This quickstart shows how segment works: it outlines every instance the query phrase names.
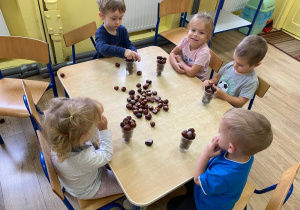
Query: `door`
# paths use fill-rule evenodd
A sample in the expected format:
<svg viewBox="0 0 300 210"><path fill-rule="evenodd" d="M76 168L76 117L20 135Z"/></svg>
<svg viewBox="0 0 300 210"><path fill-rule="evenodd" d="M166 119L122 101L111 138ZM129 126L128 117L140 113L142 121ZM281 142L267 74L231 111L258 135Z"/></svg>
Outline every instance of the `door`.
<svg viewBox="0 0 300 210"><path fill-rule="evenodd" d="M298 1L294 1L292 6L282 26L282 30L283 29L291 33L296 35L296 36L300 37L300 1L296 0Z"/></svg>

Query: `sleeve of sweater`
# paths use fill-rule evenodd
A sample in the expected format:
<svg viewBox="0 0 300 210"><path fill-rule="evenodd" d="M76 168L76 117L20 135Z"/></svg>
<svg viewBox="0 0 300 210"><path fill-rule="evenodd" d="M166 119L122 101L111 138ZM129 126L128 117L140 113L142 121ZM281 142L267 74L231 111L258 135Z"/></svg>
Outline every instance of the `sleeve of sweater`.
<svg viewBox="0 0 300 210"><path fill-rule="evenodd" d="M124 55L126 48L122 47L112 44L111 45L109 40L111 35L107 32L103 26L101 26L96 32L95 36L96 42L96 46L97 52L102 54L103 56L110 57L117 57L124 58Z"/></svg>
<svg viewBox="0 0 300 210"><path fill-rule="evenodd" d="M87 154L85 155L84 155L86 159L85 163L85 167L84 167L86 171L90 171L101 167L105 165L111 161L113 154L113 148L111 132L110 130L101 130L103 131L99 131L100 141L100 148L94 151L90 150L86 150Z"/></svg>

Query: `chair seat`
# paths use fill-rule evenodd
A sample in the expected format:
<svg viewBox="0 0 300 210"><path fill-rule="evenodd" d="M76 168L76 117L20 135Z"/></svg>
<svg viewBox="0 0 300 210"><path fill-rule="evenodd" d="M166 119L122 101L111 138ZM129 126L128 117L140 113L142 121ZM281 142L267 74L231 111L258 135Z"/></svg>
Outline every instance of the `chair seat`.
<svg viewBox="0 0 300 210"><path fill-rule="evenodd" d="M116 194L118 195L114 195L97 199L92 199L86 200L78 199L79 204L81 209L84 210L94 210L104 206L118 199L123 196L125 195L123 194Z"/></svg>
<svg viewBox="0 0 300 210"><path fill-rule="evenodd" d="M0 115L18 117L29 117L29 114L23 101L24 89L23 91L22 83L20 79L8 78L4 78L0 80ZM26 83L32 95L33 100L35 104L37 104L45 92L50 83L49 82L45 82L32 80L25 80Z"/></svg>
<svg viewBox="0 0 300 210"><path fill-rule="evenodd" d="M167 39L176 45L178 45L178 44L182 39L184 37L188 34L187 29L183 27L178 27L180 28L176 28L165 31L160 33L160 35Z"/></svg>
<svg viewBox="0 0 300 210"><path fill-rule="evenodd" d="M240 198L239 199L236 203L233 209L234 210L239 210L244 209L252 195L253 195L255 188L255 186L248 182L247 182L244 188Z"/></svg>

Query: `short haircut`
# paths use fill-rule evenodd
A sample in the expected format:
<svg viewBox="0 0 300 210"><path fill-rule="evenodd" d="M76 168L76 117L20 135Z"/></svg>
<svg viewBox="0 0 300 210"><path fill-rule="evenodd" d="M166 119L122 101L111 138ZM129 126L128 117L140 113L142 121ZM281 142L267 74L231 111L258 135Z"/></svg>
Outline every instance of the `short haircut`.
<svg viewBox="0 0 300 210"><path fill-rule="evenodd" d="M259 113L241 108L232 108L225 113L223 117L225 120L227 128L230 132L230 139L233 144L241 150L243 154L251 156L269 147L273 139L273 135L270 123L266 117Z"/></svg>
<svg viewBox="0 0 300 210"><path fill-rule="evenodd" d="M237 47L236 46L235 52L237 56L243 59L247 59L250 66L257 64L261 61L262 61L266 54L268 49L268 46L266 40L260 36L254 35L250 35L248 36L247 36L241 41Z"/></svg>
<svg viewBox="0 0 300 210"><path fill-rule="evenodd" d="M99 11L105 15L108 13L106 12L115 12L117 10L121 13L125 13L126 9L126 6L124 0L96 0L96 2L98 5Z"/></svg>
<svg viewBox="0 0 300 210"><path fill-rule="evenodd" d="M213 22L213 20L210 15L206 12L200 12L196 14L195 14L189 22L188 27L188 31L192 25L196 23L203 22L205 24L206 28L208 31L209 35L209 39L211 39L211 37L214 25Z"/></svg>
<svg viewBox="0 0 300 210"><path fill-rule="evenodd" d="M101 114L99 109L102 105L95 100L89 98L83 97L71 99L61 98L54 98L50 100L49 104L49 108L45 114L42 127L43 127L42 131L52 151L56 152L58 158L58 162L63 162L69 155L72 150L80 147L80 143L79 141L82 135L86 134L99 119L101 119Z"/></svg>

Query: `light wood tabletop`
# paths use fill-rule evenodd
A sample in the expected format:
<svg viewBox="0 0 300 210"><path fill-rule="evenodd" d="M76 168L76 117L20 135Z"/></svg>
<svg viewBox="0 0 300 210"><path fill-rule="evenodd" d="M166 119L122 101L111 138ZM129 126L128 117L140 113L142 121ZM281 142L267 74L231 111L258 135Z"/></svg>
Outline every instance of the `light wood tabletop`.
<svg viewBox="0 0 300 210"><path fill-rule="evenodd" d="M59 78L71 98L85 96L98 100L104 107L104 114L108 120L108 127L112 132L114 148L114 154L110 165L125 194L131 203L141 207L149 205L193 178L195 166L200 155L213 136L218 134L219 123L223 114L233 106L222 100L213 98L210 104L204 106L201 101L203 93L202 82L198 79L179 74L173 70L168 59L161 76L156 76L156 56L163 56L169 58L168 54L159 47L152 46L137 50L142 58L141 62L136 62L136 70L143 71L140 77L134 72L131 76L126 73L124 58L107 58L90 61L62 68L58 72ZM126 109L128 90L137 90L136 83L146 84L146 80L153 80L148 89L156 90L161 98L169 100L169 111L160 110L156 115L152 114L152 120L146 120L144 116L138 120L131 111ZM136 120L137 125L134 131L131 141L127 143L123 140L120 123L128 114ZM188 151L184 153L179 151L179 147L182 131L189 128L195 128L196 137ZM126 92L115 90L113 86L126 87ZM153 139L153 146L145 146L146 139ZM150 126L150 121L157 123L154 128ZM115 66L116 61L121 67Z"/></svg>

